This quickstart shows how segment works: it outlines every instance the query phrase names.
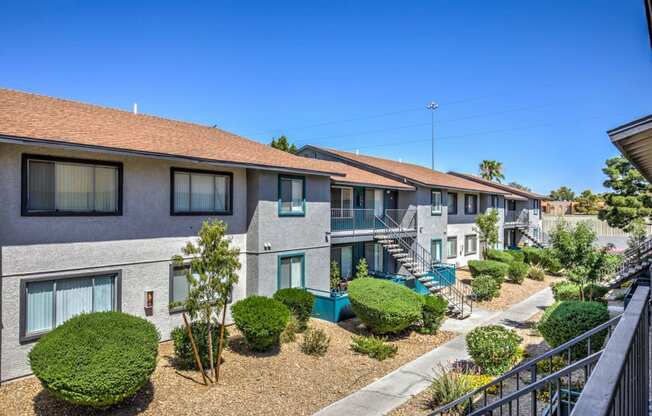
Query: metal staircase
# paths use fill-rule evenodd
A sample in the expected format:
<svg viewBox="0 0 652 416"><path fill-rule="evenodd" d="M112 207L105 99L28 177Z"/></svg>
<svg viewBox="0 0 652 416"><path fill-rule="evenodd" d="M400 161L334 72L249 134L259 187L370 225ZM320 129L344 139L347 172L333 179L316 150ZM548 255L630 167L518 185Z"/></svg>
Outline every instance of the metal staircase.
<svg viewBox="0 0 652 416"><path fill-rule="evenodd" d="M637 277L643 272L647 272L652 262L652 237L649 237L638 246L628 249L624 253L624 259L622 264L612 280L606 284L608 287L613 288L617 287L624 282Z"/></svg>
<svg viewBox="0 0 652 416"><path fill-rule="evenodd" d="M522 226L515 227L522 233L522 235L532 242L536 247L540 248L544 248L549 246L549 236L540 229L538 229L538 233L539 237L538 238L534 236L534 227Z"/></svg>
<svg viewBox="0 0 652 416"><path fill-rule="evenodd" d="M380 244L395 258L397 262L432 293L441 295L448 301L451 314L460 319L468 317L472 312L473 305L470 287L437 270L431 256L430 252L421 246L411 234L409 230L404 227L390 217L386 216L382 218L376 217L377 226L374 230L374 239Z"/></svg>

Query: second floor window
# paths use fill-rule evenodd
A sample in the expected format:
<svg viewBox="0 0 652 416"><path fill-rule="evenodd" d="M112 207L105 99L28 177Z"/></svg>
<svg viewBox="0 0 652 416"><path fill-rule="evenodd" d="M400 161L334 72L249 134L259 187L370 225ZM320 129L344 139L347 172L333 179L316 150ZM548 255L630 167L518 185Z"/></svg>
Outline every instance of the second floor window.
<svg viewBox="0 0 652 416"><path fill-rule="evenodd" d="M510 211L515 211L516 209L516 201L514 200L508 200L507 203L507 209Z"/></svg>
<svg viewBox="0 0 652 416"><path fill-rule="evenodd" d="M477 253L477 236L475 235L466 235L465 238L465 255L469 255Z"/></svg>
<svg viewBox="0 0 652 416"><path fill-rule="evenodd" d="M465 214L468 215L473 215L477 214L477 195L465 195Z"/></svg>
<svg viewBox="0 0 652 416"><path fill-rule="evenodd" d="M533 207L534 215L537 216L539 215L540 205L540 201L538 200L533 200Z"/></svg>
<svg viewBox="0 0 652 416"><path fill-rule="evenodd" d="M189 170L172 168L173 186L173 199L172 214L181 215L227 215L231 213L231 189L232 175L229 173L220 173L208 171Z"/></svg>
<svg viewBox="0 0 652 416"><path fill-rule="evenodd" d="M431 214L434 215L440 215L442 211L442 193L439 191L431 191Z"/></svg>
<svg viewBox="0 0 652 416"><path fill-rule="evenodd" d="M23 156L23 215L121 215L121 197L122 165L118 163L89 161L72 159L31 156Z"/></svg>
<svg viewBox="0 0 652 416"><path fill-rule="evenodd" d="M453 193L449 192L448 195L448 205L447 203L448 209L448 215L457 215L458 208L457 193Z"/></svg>
<svg viewBox="0 0 652 416"><path fill-rule="evenodd" d="M491 208L499 208L499 196L497 195L491 195Z"/></svg>
<svg viewBox="0 0 652 416"><path fill-rule="evenodd" d="M279 176L279 215L305 215L305 180L303 177L293 176Z"/></svg>

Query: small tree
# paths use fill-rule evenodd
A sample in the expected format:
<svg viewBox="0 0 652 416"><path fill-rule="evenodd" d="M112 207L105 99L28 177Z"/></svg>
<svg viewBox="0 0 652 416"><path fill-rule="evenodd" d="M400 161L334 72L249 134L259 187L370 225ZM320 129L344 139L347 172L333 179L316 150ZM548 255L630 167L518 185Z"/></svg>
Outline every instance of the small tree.
<svg viewBox="0 0 652 416"><path fill-rule="evenodd" d="M568 186L562 186L556 190L550 191L550 198L556 201L573 201L575 198L575 194Z"/></svg>
<svg viewBox="0 0 652 416"><path fill-rule="evenodd" d="M356 279L367 278L369 277L368 269L368 265L366 259L362 258L361 258L358 263L356 269Z"/></svg>
<svg viewBox="0 0 652 416"><path fill-rule="evenodd" d="M277 139L273 138L271 144L270 142L270 146L276 149L284 151L293 154L295 154L297 150L295 145L294 144L290 144L286 136L282 135Z"/></svg>
<svg viewBox="0 0 652 416"><path fill-rule="evenodd" d="M596 194L593 194L591 190L587 188L587 190L582 191L580 195L575 199L574 211L579 214L592 215L597 215L600 209L600 205L603 201L600 195Z"/></svg>
<svg viewBox="0 0 652 416"><path fill-rule="evenodd" d="M340 271L338 263L334 260L333 260L330 265L330 286L331 290L335 290L338 289L341 281L341 278Z"/></svg>
<svg viewBox="0 0 652 416"><path fill-rule="evenodd" d="M486 257L486 252L489 247L495 247L499 240L498 226L499 215L497 209L492 209L483 214L479 214L476 219L476 222L474 228L479 235L479 240L483 245L482 249L483 257Z"/></svg>
<svg viewBox="0 0 652 416"><path fill-rule="evenodd" d="M214 374L216 383L219 379L219 368L222 352L227 303L233 287L239 281L237 272L241 266L238 258L240 253L239 248L230 248L230 240L225 237L227 226L221 221L215 221L211 223L204 222L198 234L198 239L196 245L189 241L182 251L185 256L175 255L172 260L175 265L186 265L185 257L189 259L189 266L186 270L186 278L190 286L188 295L185 301L177 303L185 307L192 319L200 320L206 324L207 330L210 369ZM222 316L217 361L217 366L213 363L212 326L221 310Z"/></svg>

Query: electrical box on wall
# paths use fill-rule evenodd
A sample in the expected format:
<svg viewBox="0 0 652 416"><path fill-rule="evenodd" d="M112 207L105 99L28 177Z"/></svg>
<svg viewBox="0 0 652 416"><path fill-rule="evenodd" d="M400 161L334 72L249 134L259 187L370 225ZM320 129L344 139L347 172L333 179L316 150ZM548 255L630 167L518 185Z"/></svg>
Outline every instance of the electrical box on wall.
<svg viewBox="0 0 652 416"><path fill-rule="evenodd" d="M154 294L153 290L146 290L144 293L144 309L147 316L151 316L153 314Z"/></svg>

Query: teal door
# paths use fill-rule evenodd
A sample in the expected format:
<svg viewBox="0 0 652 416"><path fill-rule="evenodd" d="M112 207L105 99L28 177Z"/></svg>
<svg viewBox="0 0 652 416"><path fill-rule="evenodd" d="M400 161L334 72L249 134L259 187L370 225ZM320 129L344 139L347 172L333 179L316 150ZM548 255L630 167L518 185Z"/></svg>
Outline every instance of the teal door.
<svg viewBox="0 0 652 416"><path fill-rule="evenodd" d="M432 261L435 263L441 263L442 261L442 240L438 239L433 239L431 242L431 251Z"/></svg>

